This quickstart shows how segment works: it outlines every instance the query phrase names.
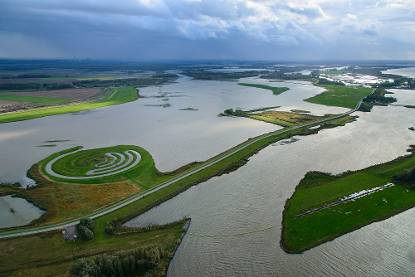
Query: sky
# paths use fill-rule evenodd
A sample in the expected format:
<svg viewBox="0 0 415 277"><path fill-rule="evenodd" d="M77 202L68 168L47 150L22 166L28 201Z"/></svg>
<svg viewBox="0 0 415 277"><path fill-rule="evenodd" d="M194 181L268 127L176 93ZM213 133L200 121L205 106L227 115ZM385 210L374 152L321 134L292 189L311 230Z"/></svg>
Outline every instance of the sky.
<svg viewBox="0 0 415 277"><path fill-rule="evenodd" d="M379 1L357 0L352 1L342 0L284 0L129 0L0 0L0 58L83 58L144 61L159 60L278 60L282 61L321 60L415 60L415 0L385 0Z"/></svg>

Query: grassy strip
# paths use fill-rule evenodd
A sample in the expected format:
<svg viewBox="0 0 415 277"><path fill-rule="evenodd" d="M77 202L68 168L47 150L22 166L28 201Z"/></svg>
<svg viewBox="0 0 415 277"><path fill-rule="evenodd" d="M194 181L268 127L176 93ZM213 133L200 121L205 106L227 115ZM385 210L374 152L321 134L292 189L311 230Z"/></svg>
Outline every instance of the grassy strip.
<svg viewBox="0 0 415 277"><path fill-rule="evenodd" d="M108 91L105 97L101 101L95 102L87 102L75 104L71 104L62 106L58 106L37 108L32 109L0 114L0 123L4 123L18 121L33 119L47 116L54 115L77 112L105 107L107 106L114 105L122 104L128 102L135 101L138 97L138 93L134 87L124 87L120 88L114 88Z"/></svg>
<svg viewBox="0 0 415 277"><path fill-rule="evenodd" d="M42 105L52 105L65 104L69 102L69 100L67 99L54 97L34 96L28 96L15 94L7 92L8 93L0 93L0 101L3 100L8 101L23 102Z"/></svg>
<svg viewBox="0 0 415 277"><path fill-rule="evenodd" d="M361 100L372 92L372 88L358 87L350 87L338 85L322 85L322 87L326 89L323 93L304 100L305 101L316 104L320 104L330 106L334 106L348 108L352 109L356 107L356 106Z"/></svg>
<svg viewBox="0 0 415 277"><path fill-rule="evenodd" d="M270 90L272 91L274 95L278 95L283 93L289 90L289 88L287 87L275 87L267 85L262 84L258 84L242 83L238 83L238 85L250 87L254 87L257 88Z"/></svg>
<svg viewBox="0 0 415 277"><path fill-rule="evenodd" d="M119 252L125 250L155 246L161 247L167 251L168 256L161 261L158 267L158 271L156 276L165 276L169 262L172 257L177 246L180 242L184 230L183 228L187 221L182 220L178 222L166 225L149 231L133 232L127 234L108 236L103 239L96 239L89 241L64 241L60 233L56 232L33 236L1 240L0 241L0 276L68 276L69 270L73 261L79 258L95 256L104 253L110 254Z"/></svg>
<svg viewBox="0 0 415 277"><path fill-rule="evenodd" d="M287 252L294 253L299 253L376 221L380 221L415 206L415 191L406 187L398 185L353 201L319 211L309 215L299 217L298 215L306 210L318 207L350 194L386 184L393 181L393 176L404 170L415 166L415 154L411 154L383 164L352 172L347 172L337 176L316 172L309 172L299 184L291 198L287 200L283 214L282 245Z"/></svg>
<svg viewBox="0 0 415 277"><path fill-rule="evenodd" d="M310 123L310 122L323 119L325 117L298 113L289 112L281 111L264 111L266 112L254 113L248 114L246 117L257 120L278 125L285 127L289 127L298 125L303 124Z"/></svg>

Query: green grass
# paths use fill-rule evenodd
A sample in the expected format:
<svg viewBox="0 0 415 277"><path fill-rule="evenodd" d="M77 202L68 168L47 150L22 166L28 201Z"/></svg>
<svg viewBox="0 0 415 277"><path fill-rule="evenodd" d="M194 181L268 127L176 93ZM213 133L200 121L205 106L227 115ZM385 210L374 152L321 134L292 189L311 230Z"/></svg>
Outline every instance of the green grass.
<svg viewBox="0 0 415 277"><path fill-rule="evenodd" d="M356 106L361 100L372 92L372 88L356 87L351 87L336 85L323 85L322 87L326 89L323 93L304 100L311 103L326 105L329 106L334 106L348 108L352 109L356 107Z"/></svg>
<svg viewBox="0 0 415 277"><path fill-rule="evenodd" d="M22 102L35 104L42 105L54 105L65 104L69 102L69 100L68 99L52 97L34 96L29 96L14 94L4 93L0 93L0 100Z"/></svg>
<svg viewBox="0 0 415 277"><path fill-rule="evenodd" d="M57 106L37 108L26 110L0 114L0 123L4 123L18 121L33 119L48 116L69 113L77 112L105 107L107 106L114 105L122 104L128 102L134 101L138 98L138 94L135 88L131 87L123 87L121 88L114 88L108 91L105 96L101 101L95 102L87 102L75 104L71 104L62 106Z"/></svg>
<svg viewBox="0 0 415 277"><path fill-rule="evenodd" d="M70 176L83 176L89 170L93 168L93 159L102 157L105 153L112 152L123 152L127 150L135 150L140 154L141 158L140 162L134 167L132 169L109 176L91 179L61 179L50 175L45 172L44 168L49 161L63 154L75 151L82 147L76 147L64 150L53 154L38 163L41 173L50 179L58 182L90 184L99 184L116 182L128 180L136 183L140 185L140 187L149 188L170 178L174 177L183 171L183 168L170 172L161 172L156 169L154 160L150 153L144 149L140 147L132 145L119 145L110 147L83 150L64 157L53 164L53 170L61 175Z"/></svg>
<svg viewBox="0 0 415 277"><path fill-rule="evenodd" d="M174 250L180 242L180 238L183 232L184 221L180 221L160 228L160 229L124 235L119 235L107 236L104 238L97 238L91 241L64 241L60 232L54 232L40 235L1 240L0 241L0 276L67 276L73 261L82 257L88 257L98 255L104 253L116 253L125 250L155 246L165 249L170 255L161 261L160 267L161 273L166 270Z"/></svg>
<svg viewBox="0 0 415 277"><path fill-rule="evenodd" d="M262 84L258 84L242 83L238 83L238 85L250 87L253 87L262 89L271 90L274 95L278 95L283 93L289 90L289 88L287 87L276 87Z"/></svg>
<svg viewBox="0 0 415 277"><path fill-rule="evenodd" d="M284 211L282 235L282 245L287 252L299 253L376 221L382 220L415 206L415 191L404 186L398 185L353 201L345 203L307 215L299 217L298 215L311 208L316 208L340 198L362 190L384 185L392 181L394 175L401 171L415 166L415 153L390 162L353 172L347 172L337 176L332 176L317 172L309 172L299 184L291 198L287 200Z"/></svg>

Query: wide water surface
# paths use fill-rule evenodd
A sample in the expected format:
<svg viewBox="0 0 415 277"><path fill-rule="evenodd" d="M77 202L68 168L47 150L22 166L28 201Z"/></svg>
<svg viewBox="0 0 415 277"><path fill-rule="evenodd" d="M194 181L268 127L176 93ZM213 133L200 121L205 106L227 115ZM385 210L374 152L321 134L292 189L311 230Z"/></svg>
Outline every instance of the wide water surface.
<svg viewBox="0 0 415 277"><path fill-rule="evenodd" d="M357 113L360 118L355 122L342 127L320 131L319 134L305 137L291 144L270 146L253 156L247 164L233 173L214 178L190 189L127 223L131 226L140 226L165 223L187 216L193 218L190 227L169 268L168 276L412 276L415 271L415 233L414 208L408 211L381 222L372 224L299 255L286 254L280 247L280 239L282 215L285 202L292 194L296 186L306 172L313 170L335 173L364 168L371 165L388 161L405 154L409 145L415 143L415 134L407 129L415 124L415 110L397 106L375 107L371 113ZM396 90L394 96L400 100L401 91Z"/></svg>
<svg viewBox="0 0 415 277"><path fill-rule="evenodd" d="M156 87L140 88L140 94L145 97L134 102L80 113L52 116L28 121L0 124L0 182L20 182L27 183L26 172L31 165L57 151L79 145L89 148L102 147L123 144L131 144L145 147L153 156L159 169L163 171L171 170L188 163L207 159L251 137L280 128L275 125L243 118L218 117L217 115L226 109L239 107L249 109L267 106L283 105L289 107L306 108L318 114L344 110L306 103L301 100L319 93L323 90L308 83L297 83L281 84L292 89L280 96L274 96L270 91L256 88L240 86L236 82L214 81L198 81L182 76L177 83ZM267 83L266 79L252 81ZM53 147L41 147L53 144L57 145ZM52 142L56 140L66 140L68 141Z"/></svg>
<svg viewBox="0 0 415 277"><path fill-rule="evenodd" d="M275 96L267 90L241 86L235 82L213 81L198 81L182 76L178 82L158 87L149 87L140 89L140 94L144 97L134 102L87 112L46 117L40 119L4 124L0 124L0 182L12 183L17 182L31 186L34 182L26 177L27 170L35 163L53 153L71 147L81 145L87 148L103 147L122 144L129 144L141 146L149 150L155 159L158 168L163 171L171 170L191 162L205 160L251 137L281 128L275 125L243 118L217 117L225 109L238 107L249 109L267 106L285 105L300 108L304 105L302 99L320 93L323 89L310 85L310 83L286 84L291 90L279 96ZM21 225L21 208L19 213L10 213L6 208L5 214L0 214L0 220L9 224ZM343 110L311 104L306 104L309 109L317 113L334 112ZM23 216L33 220L33 210L37 209L32 205L26 207L27 213ZM267 83L267 81L252 78L245 81ZM13 222L5 217L16 217Z"/></svg>
<svg viewBox="0 0 415 277"><path fill-rule="evenodd" d="M389 74L398 75L406 77L415 78L415 67L404 67L406 68L388 69L381 72L384 74Z"/></svg>

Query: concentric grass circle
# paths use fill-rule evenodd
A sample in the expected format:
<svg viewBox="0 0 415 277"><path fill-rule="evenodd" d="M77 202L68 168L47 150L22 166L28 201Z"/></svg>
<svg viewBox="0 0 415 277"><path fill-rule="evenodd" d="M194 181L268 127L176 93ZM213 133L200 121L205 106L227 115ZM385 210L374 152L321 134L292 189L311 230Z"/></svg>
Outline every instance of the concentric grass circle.
<svg viewBox="0 0 415 277"><path fill-rule="evenodd" d="M45 164L43 169L45 173L51 177L67 180L86 180L97 179L121 174L131 170L138 166L141 160L141 156L139 152L134 149L129 149L125 146L114 146L116 147L82 150L81 148L75 148L65 152L61 152L56 156L51 159Z"/></svg>

